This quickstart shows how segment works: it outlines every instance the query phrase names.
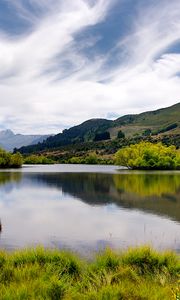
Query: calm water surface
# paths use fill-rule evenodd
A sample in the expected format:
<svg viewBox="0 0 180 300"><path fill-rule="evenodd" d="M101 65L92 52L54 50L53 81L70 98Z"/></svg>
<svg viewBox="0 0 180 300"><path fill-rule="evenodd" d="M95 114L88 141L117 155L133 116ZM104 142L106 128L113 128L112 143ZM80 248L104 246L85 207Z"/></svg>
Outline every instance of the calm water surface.
<svg viewBox="0 0 180 300"><path fill-rule="evenodd" d="M0 235L0 247L8 250L40 244L49 247L67 248L84 254L101 249L107 246L114 248L122 248L132 245L148 243L159 249L169 248L180 252L180 172L131 172L111 166L52 165L54 166L25 166L20 170L16 171L12 170L0 171L0 216L2 227Z"/></svg>

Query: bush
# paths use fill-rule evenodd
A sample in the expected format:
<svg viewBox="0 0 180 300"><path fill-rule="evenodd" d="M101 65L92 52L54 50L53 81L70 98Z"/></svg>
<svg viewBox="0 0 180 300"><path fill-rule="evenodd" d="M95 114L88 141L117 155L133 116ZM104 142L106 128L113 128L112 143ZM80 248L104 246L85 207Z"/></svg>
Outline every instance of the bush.
<svg viewBox="0 0 180 300"><path fill-rule="evenodd" d="M97 157L96 153L92 153L88 155L85 159L85 164L98 164L99 162L98 155Z"/></svg>
<svg viewBox="0 0 180 300"><path fill-rule="evenodd" d="M54 162L53 160L43 155L29 155L31 156L26 156L28 157L24 158L24 163L27 164L53 164Z"/></svg>
<svg viewBox="0 0 180 300"><path fill-rule="evenodd" d="M69 159L68 162L68 163L73 164L83 164L84 162L82 158L80 157L73 157Z"/></svg>
<svg viewBox="0 0 180 300"><path fill-rule="evenodd" d="M19 167L21 166L23 162L23 158L21 154L17 152L17 153L11 155L10 160L10 166L13 167Z"/></svg>
<svg viewBox="0 0 180 300"><path fill-rule="evenodd" d="M118 140L119 139L125 138L125 134L120 130L119 129L117 136Z"/></svg>
<svg viewBox="0 0 180 300"><path fill-rule="evenodd" d="M180 151L176 150L175 146L170 146L168 147L161 144L162 143L155 144L148 142L141 142L135 145L131 145L120 150L115 154L116 160L116 164L127 167L133 169L142 169L146 170L153 169L161 169L165 170L174 169L180 169Z"/></svg>
<svg viewBox="0 0 180 300"><path fill-rule="evenodd" d="M146 129L143 133L142 135L145 136L150 136L152 133L151 129Z"/></svg>
<svg viewBox="0 0 180 300"><path fill-rule="evenodd" d="M2 149L0 149L0 167L3 168L18 168L22 166L23 160L22 155L19 153L18 152L14 154L12 154Z"/></svg>

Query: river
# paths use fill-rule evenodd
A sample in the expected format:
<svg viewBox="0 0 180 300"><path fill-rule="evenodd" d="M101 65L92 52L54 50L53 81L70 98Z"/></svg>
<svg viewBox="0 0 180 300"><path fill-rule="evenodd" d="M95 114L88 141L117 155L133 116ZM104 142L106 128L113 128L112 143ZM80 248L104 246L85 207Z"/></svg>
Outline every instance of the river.
<svg viewBox="0 0 180 300"><path fill-rule="evenodd" d="M18 170L0 170L0 215L1 223L0 248L10 250L33 246L42 245L46 247L69 249L85 254L109 247L116 249L145 244L149 244L158 249L171 249L180 252L180 172L170 171L142 172L123 170L116 166L62 165L51 165L49 166L25 166Z"/></svg>

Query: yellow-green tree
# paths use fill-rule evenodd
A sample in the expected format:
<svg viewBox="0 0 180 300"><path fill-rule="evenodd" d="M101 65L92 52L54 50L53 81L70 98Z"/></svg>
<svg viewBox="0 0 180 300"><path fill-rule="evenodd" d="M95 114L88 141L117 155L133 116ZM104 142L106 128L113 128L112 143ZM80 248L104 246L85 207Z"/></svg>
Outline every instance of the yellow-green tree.
<svg viewBox="0 0 180 300"><path fill-rule="evenodd" d="M23 159L22 155L18 152L16 153L11 155L10 164L11 167L21 167L21 166L23 163Z"/></svg>
<svg viewBox="0 0 180 300"><path fill-rule="evenodd" d="M10 162L11 154L0 148L0 167L5 168L9 166Z"/></svg>
<svg viewBox="0 0 180 300"><path fill-rule="evenodd" d="M0 168L8 168L12 167L16 168L21 167L22 163L23 163L23 159L21 154L20 153L12 154L2 149L0 149Z"/></svg>
<svg viewBox="0 0 180 300"><path fill-rule="evenodd" d="M176 150L175 146L168 146L170 147L165 146L160 143L155 144L148 142L141 142L138 144L129 146L119 150L115 156L116 164L127 167L131 169L143 169L147 170L152 169L166 169L164 170L173 169L180 169L180 154L179 150Z"/></svg>

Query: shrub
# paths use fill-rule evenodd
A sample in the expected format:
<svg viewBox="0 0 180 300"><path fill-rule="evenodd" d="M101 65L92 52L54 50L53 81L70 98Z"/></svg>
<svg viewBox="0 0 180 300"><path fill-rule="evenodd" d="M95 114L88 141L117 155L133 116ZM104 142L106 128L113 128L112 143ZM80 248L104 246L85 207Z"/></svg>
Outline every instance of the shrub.
<svg viewBox="0 0 180 300"><path fill-rule="evenodd" d="M146 129L143 133L142 135L145 136L150 136L152 132L151 129Z"/></svg>
<svg viewBox="0 0 180 300"><path fill-rule="evenodd" d="M21 154L17 152L17 153L11 155L10 160L10 166L13 167L19 167L21 166L23 162L23 158Z"/></svg>
<svg viewBox="0 0 180 300"><path fill-rule="evenodd" d="M21 167L23 162L23 159L21 154L17 152L18 153L12 154L2 149L0 149L0 167L3 168L11 168L9 167L17 168Z"/></svg>
<svg viewBox="0 0 180 300"><path fill-rule="evenodd" d="M172 169L179 169L180 167L180 151L176 150L175 146L170 146L168 147L161 144L162 143L155 144L148 142L141 142L138 144L129 146L119 150L116 154L116 164L120 165L125 166L132 169L161 169L165 170Z"/></svg>
<svg viewBox="0 0 180 300"><path fill-rule="evenodd" d="M53 164L54 162L53 160L43 155L31 155L24 158L24 163L27 164Z"/></svg>
<svg viewBox="0 0 180 300"><path fill-rule="evenodd" d="M120 130L119 129L117 136L118 140L119 139L125 138L125 134Z"/></svg>
<svg viewBox="0 0 180 300"><path fill-rule="evenodd" d="M99 160L98 159L98 155L97 157L96 153L92 153L88 155L85 159L85 163L88 164L98 164Z"/></svg>

